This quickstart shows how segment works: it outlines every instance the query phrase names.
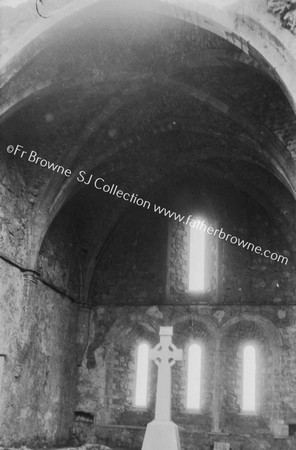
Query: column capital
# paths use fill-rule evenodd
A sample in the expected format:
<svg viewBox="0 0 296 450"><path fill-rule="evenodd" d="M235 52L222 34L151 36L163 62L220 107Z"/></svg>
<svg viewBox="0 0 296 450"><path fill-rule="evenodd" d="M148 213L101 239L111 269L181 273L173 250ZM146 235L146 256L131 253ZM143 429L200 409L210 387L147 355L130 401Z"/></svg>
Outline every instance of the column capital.
<svg viewBox="0 0 296 450"><path fill-rule="evenodd" d="M39 276L38 272L34 270L26 269L27 270L23 271L23 275L25 282L30 282L36 284L38 280Z"/></svg>

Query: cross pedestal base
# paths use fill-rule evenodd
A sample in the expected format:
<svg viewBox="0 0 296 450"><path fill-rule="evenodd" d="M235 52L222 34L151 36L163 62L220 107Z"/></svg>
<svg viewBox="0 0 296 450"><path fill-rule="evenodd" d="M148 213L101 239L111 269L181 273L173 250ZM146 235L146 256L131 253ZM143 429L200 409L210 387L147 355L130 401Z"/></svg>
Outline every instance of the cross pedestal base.
<svg viewBox="0 0 296 450"><path fill-rule="evenodd" d="M148 424L146 430L142 447L142 450L181 450L179 434L178 426L174 422L170 421L158 421L154 420Z"/></svg>

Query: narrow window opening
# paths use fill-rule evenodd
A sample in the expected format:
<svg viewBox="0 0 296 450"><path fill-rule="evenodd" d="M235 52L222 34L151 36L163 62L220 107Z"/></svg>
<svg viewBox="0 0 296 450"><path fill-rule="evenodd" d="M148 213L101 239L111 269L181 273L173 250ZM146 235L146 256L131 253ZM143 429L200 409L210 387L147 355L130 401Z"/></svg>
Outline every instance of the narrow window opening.
<svg viewBox="0 0 296 450"><path fill-rule="evenodd" d="M149 347L147 343L143 343L138 346L137 352L136 369L136 381L135 402L135 406L143 407L147 407L147 400L148 378L148 361Z"/></svg>
<svg viewBox="0 0 296 450"><path fill-rule="evenodd" d="M242 407L243 411L248 412L256 412L256 351L254 346L250 345L245 345L243 352L243 403Z"/></svg>
<svg viewBox="0 0 296 450"><path fill-rule="evenodd" d="M193 221L198 225L199 228L190 227L190 235L189 258L189 291L204 291L205 285L205 233L202 227L202 225L206 228L204 221L198 220Z"/></svg>
<svg viewBox="0 0 296 450"><path fill-rule="evenodd" d="M200 409L200 384L201 362L201 349L200 345L196 344L191 344L188 350L188 369L187 394L187 398L186 407L189 409L196 409L196 410Z"/></svg>

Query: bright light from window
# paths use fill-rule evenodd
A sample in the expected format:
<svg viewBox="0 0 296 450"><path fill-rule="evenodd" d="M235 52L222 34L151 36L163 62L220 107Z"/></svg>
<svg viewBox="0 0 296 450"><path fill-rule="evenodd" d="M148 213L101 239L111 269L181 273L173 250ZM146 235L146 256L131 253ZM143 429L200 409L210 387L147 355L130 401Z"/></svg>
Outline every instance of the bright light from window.
<svg viewBox="0 0 296 450"><path fill-rule="evenodd" d="M143 343L138 346L137 354L136 371L136 385L135 402L135 406L143 407L147 406L147 398L148 376L148 359L149 347L147 343Z"/></svg>
<svg viewBox="0 0 296 450"><path fill-rule="evenodd" d="M196 344L192 344L189 348L188 353L188 366L187 397L187 401L186 405L188 409L200 409L200 383L201 361L201 349L200 345Z"/></svg>
<svg viewBox="0 0 296 450"><path fill-rule="evenodd" d="M194 228L190 228L190 240L189 263L189 291L203 291L205 282L204 283L205 272L204 274L205 246L205 231Z"/></svg>
<svg viewBox="0 0 296 450"><path fill-rule="evenodd" d="M254 412L256 408L255 396L256 376L256 351L253 345L246 345L243 351L243 411L247 411Z"/></svg>

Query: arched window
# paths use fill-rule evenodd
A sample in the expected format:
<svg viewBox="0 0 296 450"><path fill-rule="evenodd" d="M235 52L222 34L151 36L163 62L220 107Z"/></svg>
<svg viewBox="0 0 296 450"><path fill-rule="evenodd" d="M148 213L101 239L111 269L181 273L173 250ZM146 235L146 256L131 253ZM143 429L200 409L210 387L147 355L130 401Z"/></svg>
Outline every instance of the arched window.
<svg viewBox="0 0 296 450"><path fill-rule="evenodd" d="M195 344L191 344L188 350L188 361L187 384L187 396L186 407L189 409L196 409L196 410L200 409L200 395L201 373L201 348L199 344L193 343Z"/></svg>
<svg viewBox="0 0 296 450"><path fill-rule="evenodd" d="M245 412L256 412L256 348L252 345L246 345L243 349L243 375L242 398L242 410Z"/></svg>
<svg viewBox="0 0 296 450"><path fill-rule="evenodd" d="M147 407L147 400L148 378L148 373L149 347L147 343L142 343L137 347L136 364L136 378L135 401L135 406L142 407Z"/></svg>
<svg viewBox="0 0 296 450"><path fill-rule="evenodd" d="M205 235L206 225L203 220L199 219L195 219L189 223L195 226L190 226L190 233L189 256L189 291L204 291L205 287Z"/></svg>

